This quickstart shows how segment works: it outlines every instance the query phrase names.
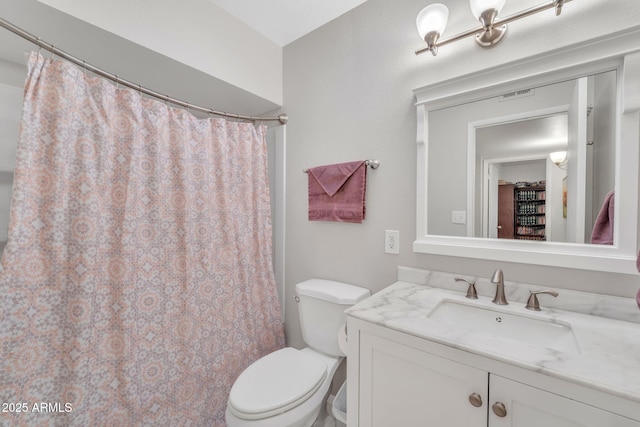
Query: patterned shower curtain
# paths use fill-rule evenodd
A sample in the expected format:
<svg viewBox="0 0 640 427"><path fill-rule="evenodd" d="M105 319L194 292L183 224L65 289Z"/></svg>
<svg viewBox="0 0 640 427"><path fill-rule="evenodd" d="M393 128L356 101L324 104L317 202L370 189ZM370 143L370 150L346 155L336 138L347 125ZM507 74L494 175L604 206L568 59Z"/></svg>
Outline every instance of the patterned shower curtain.
<svg viewBox="0 0 640 427"><path fill-rule="evenodd" d="M143 426L223 426L228 391L239 373L254 360L283 346L284 334L271 264L271 229L264 127L218 119L198 119L187 112L141 96L134 90L120 88L99 77L90 76L66 61L47 59L33 52L30 57L15 173L8 242L2 258L0 290L0 425Z"/></svg>

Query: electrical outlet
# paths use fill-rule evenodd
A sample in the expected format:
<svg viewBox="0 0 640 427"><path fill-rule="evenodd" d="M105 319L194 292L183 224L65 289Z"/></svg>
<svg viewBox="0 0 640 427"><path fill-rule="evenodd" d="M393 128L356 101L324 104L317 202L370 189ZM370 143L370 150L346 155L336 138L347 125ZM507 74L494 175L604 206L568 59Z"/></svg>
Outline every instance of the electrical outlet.
<svg viewBox="0 0 640 427"><path fill-rule="evenodd" d="M399 230L385 230L385 253L395 254L399 254Z"/></svg>

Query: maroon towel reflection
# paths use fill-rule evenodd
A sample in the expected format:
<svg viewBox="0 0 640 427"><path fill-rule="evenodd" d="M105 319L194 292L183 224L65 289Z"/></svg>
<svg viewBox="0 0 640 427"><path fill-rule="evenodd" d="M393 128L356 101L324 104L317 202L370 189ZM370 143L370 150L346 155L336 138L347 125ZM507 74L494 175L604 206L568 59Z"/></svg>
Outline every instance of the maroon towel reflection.
<svg viewBox="0 0 640 427"><path fill-rule="evenodd" d="M591 244L598 244L613 245L614 217L614 192L612 191L606 196L602 207L596 219L592 233L591 240Z"/></svg>

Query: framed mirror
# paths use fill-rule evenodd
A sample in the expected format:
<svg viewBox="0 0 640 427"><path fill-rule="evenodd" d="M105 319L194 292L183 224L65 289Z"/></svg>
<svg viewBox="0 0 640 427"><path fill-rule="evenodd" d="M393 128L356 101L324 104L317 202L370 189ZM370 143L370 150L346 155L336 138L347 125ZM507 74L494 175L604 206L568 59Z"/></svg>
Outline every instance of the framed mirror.
<svg viewBox="0 0 640 427"><path fill-rule="evenodd" d="M428 234L578 243L603 243L605 239L592 237L597 216L608 195L615 187L615 166L616 68L608 71L533 88L526 88L500 95L428 112L429 140L447 142L431 144L427 167L429 175L427 228ZM447 186L440 186L441 181L447 182ZM551 159L551 153L560 158Z"/></svg>
<svg viewBox="0 0 640 427"><path fill-rule="evenodd" d="M621 46L620 40L601 40L596 44L574 46L564 52L556 52L533 62L525 61L415 90L418 119L417 196L417 235L413 250L417 252L625 273L637 273L638 213L638 160L639 130L637 88L640 83L640 56L631 39L638 34L628 34Z"/></svg>

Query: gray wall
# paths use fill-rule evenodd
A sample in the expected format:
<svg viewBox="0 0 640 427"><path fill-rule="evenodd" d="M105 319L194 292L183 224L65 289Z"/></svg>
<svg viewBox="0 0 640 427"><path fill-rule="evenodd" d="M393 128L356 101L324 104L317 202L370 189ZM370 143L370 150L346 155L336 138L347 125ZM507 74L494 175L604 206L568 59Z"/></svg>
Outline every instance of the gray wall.
<svg viewBox="0 0 640 427"><path fill-rule="evenodd" d="M20 106L14 103L14 96L9 99L0 99L0 256L6 244L6 239L13 181L13 173L15 153L17 145L17 136L19 128ZM0 85L3 85L2 96L6 89L16 88L11 93L21 93L26 73L26 68L5 60L0 59Z"/></svg>
<svg viewBox="0 0 640 427"><path fill-rule="evenodd" d="M615 86L614 77L608 73L596 76L595 80L594 109L592 113L593 119L593 130L592 139L594 143L591 147L594 161L593 166L593 180L594 192L592 223L595 221L606 195L614 189L615 177L611 172L615 163L615 140L610 137L615 133L615 99L611 98L612 90Z"/></svg>
<svg viewBox="0 0 640 427"><path fill-rule="evenodd" d="M502 44L488 50L481 50L470 39L442 48L436 58L428 54L415 57L413 51L422 46L415 28L415 16L429 2L413 0L394 2L387 0L370 0L363 5L284 48L284 108L291 118L287 127L287 188L286 331L289 344L298 347L304 346L299 327L297 311L293 297L295 283L314 276L344 281L378 291L395 281L397 265L452 272L488 278L498 265L504 270L506 279L558 288L571 288L627 296L640 282L637 276L631 276L413 253L412 244L415 237L416 145L416 114L412 89L478 70L493 67L601 35L636 26L640 24L640 2L633 0L610 2L587 0L568 3L558 19L550 11L510 25L510 34ZM367 186L367 217L363 225L307 221L307 177L301 170L311 166L366 158L381 160L380 169L369 172ZM475 24L466 2L444 0L450 8L450 26L445 35L461 32ZM384 229L400 230L400 255L384 254ZM505 15L540 1L507 3ZM537 30L542 24L546 31Z"/></svg>

